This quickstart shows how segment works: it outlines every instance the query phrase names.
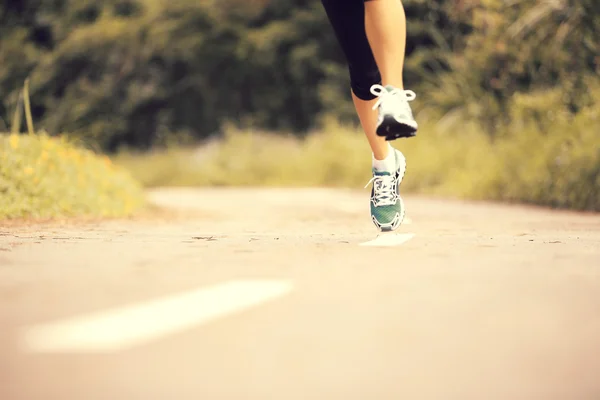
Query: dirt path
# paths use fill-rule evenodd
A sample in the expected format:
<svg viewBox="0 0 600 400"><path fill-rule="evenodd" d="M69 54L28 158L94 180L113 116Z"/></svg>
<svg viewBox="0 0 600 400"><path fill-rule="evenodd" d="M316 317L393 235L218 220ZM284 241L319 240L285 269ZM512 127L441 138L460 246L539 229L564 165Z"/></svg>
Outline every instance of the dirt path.
<svg viewBox="0 0 600 400"><path fill-rule="evenodd" d="M416 235L401 246L381 248L359 246L376 235L368 217L367 191L226 189L220 190L161 190L151 193L155 203L178 210L178 219L96 223L79 226L0 227L0 400L234 399L331 400L437 399L442 400L598 400L600 391L600 216L496 205L406 198L410 222L401 231ZM113 338L121 348L41 352L25 345L23 333L41 324L132 305L233 282L267 280L286 284L289 290L266 302L215 319L198 322L203 308L220 309L234 296L201 293L177 302L176 313L166 305L119 320L121 325L99 325L80 334L101 339L107 335L137 335L126 345L122 337ZM138 335L195 317L197 323L141 342Z"/></svg>

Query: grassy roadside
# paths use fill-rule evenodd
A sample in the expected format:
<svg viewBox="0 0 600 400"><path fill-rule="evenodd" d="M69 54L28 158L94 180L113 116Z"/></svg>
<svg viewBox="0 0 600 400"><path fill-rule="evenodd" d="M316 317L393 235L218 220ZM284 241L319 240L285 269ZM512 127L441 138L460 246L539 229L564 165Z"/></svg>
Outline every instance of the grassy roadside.
<svg viewBox="0 0 600 400"><path fill-rule="evenodd" d="M0 133L0 220L20 218L42 219L72 217L119 217L131 215L144 205L143 190L127 171L114 165L108 157L101 156L68 142L64 137L50 137L42 133L33 135L4 134Z"/></svg>
<svg viewBox="0 0 600 400"><path fill-rule="evenodd" d="M493 140L474 124L449 125L422 123L418 137L394 142L407 156L408 168L403 187L405 193L409 192L470 199L528 203L560 208L600 211L600 146L597 134L600 129L600 121L596 116L583 113L573 119L555 122L550 131L543 131L534 125L518 124L507 128L507 133ZM150 154L121 153L114 158L115 162L131 171L134 177L147 187L164 186L296 186L363 187L370 177L370 154L363 134L357 129L329 122L322 131L314 133L304 140L261 132L228 130L224 139L192 150L175 148Z"/></svg>

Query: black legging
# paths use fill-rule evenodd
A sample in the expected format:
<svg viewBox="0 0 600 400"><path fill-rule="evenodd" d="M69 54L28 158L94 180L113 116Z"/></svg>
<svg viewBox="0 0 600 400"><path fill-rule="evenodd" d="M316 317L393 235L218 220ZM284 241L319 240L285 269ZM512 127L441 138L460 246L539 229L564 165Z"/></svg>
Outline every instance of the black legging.
<svg viewBox="0 0 600 400"><path fill-rule="evenodd" d="M321 0L328 18L347 60L350 76L352 92L361 100L371 100L376 97L369 91L372 85L381 83L381 76L366 35L365 26L365 15L364 2L370 0Z"/></svg>

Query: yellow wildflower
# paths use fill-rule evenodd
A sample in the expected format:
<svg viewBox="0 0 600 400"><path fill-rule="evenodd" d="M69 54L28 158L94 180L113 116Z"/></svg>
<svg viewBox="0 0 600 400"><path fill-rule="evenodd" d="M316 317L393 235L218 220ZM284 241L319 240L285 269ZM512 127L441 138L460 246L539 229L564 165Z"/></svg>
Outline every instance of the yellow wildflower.
<svg viewBox="0 0 600 400"><path fill-rule="evenodd" d="M13 150L18 148L19 140L19 135L17 134L11 134L9 138L9 143Z"/></svg>
<svg viewBox="0 0 600 400"><path fill-rule="evenodd" d="M27 167L25 167L24 171L26 175L31 175L33 172L33 168L29 166Z"/></svg>

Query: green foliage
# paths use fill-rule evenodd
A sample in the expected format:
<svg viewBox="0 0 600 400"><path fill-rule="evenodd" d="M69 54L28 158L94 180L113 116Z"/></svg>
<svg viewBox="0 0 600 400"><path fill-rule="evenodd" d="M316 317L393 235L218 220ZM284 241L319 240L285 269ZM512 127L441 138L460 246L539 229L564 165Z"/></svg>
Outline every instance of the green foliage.
<svg viewBox="0 0 600 400"><path fill-rule="evenodd" d="M429 84L427 92L432 98L434 106L441 114L454 117L458 115L463 119L476 119L492 135L510 125L511 119L507 108L515 94L529 92L533 90L554 89L563 90L561 101L555 104L559 112L565 111L574 114L584 107L591 105L588 86L598 82L600 73L600 42L597 38L597 33L600 28L600 3L594 0L577 1L573 0L556 1L552 0L513 0L507 1L489 0L473 3L468 19L473 31L457 49L445 56L451 72L442 75Z"/></svg>
<svg viewBox="0 0 600 400"><path fill-rule="evenodd" d="M274 129L304 130L311 126L320 108L318 84L325 76L327 50L319 42L327 28L315 3L281 8L274 5L257 14L226 10L204 2L181 0L173 2L147 1L129 2L136 12L118 14L123 2L113 1L83 2L72 0L57 10L53 19L51 51L43 51L33 43L37 53L30 57L35 63L23 65L20 61L26 51L20 48L28 33L26 27L14 31L8 40L14 52L3 54L8 66L0 83L8 93L20 85L25 76L31 75L32 83L33 112L42 127L52 133L63 131L79 132L88 143L112 150L123 144L143 148L162 142L174 132L187 136L202 137L218 132L221 124L229 120ZM307 82L318 85L309 89Z"/></svg>
<svg viewBox="0 0 600 400"><path fill-rule="evenodd" d="M123 145L142 149L182 138L202 138L219 133L223 123L234 123L241 127L287 131L302 134L315 127L324 113L332 114L347 122L356 120L349 97L348 73L345 61L329 25L319 0L253 1L214 1L178 0L170 2L155 0L26 0L8 3L9 7L0 11L2 21L13 22L2 27L0 38L0 89L7 101L0 114L5 120L16 103L15 91L19 90L25 78L31 76L32 110L38 125L52 134L75 131L89 145L112 151ZM412 34L407 48L411 57L406 69L412 87L420 81L425 71L431 71L444 60L435 43L433 28L462 30L448 18L444 7L428 5L421 0L407 1L407 13L426 16L427 23L416 17L410 24Z"/></svg>

